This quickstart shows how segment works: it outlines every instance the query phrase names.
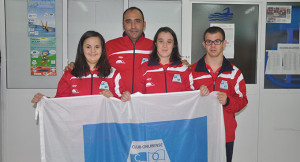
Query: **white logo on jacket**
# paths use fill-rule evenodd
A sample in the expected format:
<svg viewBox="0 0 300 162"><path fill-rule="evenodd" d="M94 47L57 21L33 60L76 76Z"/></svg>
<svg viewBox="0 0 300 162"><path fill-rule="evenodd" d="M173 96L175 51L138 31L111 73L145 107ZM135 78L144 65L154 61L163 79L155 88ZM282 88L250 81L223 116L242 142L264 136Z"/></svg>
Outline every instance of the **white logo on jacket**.
<svg viewBox="0 0 300 162"><path fill-rule="evenodd" d="M79 93L77 89L72 89L72 93Z"/></svg>
<svg viewBox="0 0 300 162"><path fill-rule="evenodd" d="M141 62L142 65L143 63L148 61L150 59L146 58L143 58Z"/></svg>
<svg viewBox="0 0 300 162"><path fill-rule="evenodd" d="M174 74L172 81L173 82L183 83L181 82L181 78L180 74Z"/></svg>
<svg viewBox="0 0 300 162"><path fill-rule="evenodd" d="M107 82L106 81L102 81L100 84L99 89L108 90L109 90L109 86Z"/></svg>
<svg viewBox="0 0 300 162"><path fill-rule="evenodd" d="M117 59L116 64L124 64L126 63L122 60L118 60Z"/></svg>
<svg viewBox="0 0 300 162"><path fill-rule="evenodd" d="M226 80L222 80L220 84L220 88L223 89L228 90L228 82Z"/></svg>
<svg viewBox="0 0 300 162"><path fill-rule="evenodd" d="M149 83L146 83L146 87L149 87L154 86L156 85L151 82L147 82Z"/></svg>

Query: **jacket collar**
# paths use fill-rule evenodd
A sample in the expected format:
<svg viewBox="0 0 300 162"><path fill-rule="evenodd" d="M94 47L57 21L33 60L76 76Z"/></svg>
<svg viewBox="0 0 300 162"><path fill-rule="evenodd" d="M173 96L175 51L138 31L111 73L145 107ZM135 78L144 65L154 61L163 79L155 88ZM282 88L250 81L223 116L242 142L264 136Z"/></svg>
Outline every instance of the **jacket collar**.
<svg viewBox="0 0 300 162"><path fill-rule="evenodd" d="M206 55L204 55L198 62L195 69L196 72L204 72L209 73L209 72L206 67L205 59L204 59ZM233 71L233 68L230 62L223 56L223 60L221 70L220 68L219 74L224 73L222 72Z"/></svg>
<svg viewBox="0 0 300 162"><path fill-rule="evenodd" d="M149 66L153 66L160 65L158 61L156 60L149 60L148 65ZM174 61L171 65L178 65L182 64L182 63L179 59L178 61Z"/></svg>
<svg viewBox="0 0 300 162"><path fill-rule="evenodd" d="M134 44L138 43L137 42L142 41L145 37L145 35L143 31L141 37L139 37L137 41L136 40L136 43L133 43L129 37L124 30L123 34L123 37L126 37Z"/></svg>
<svg viewBox="0 0 300 162"><path fill-rule="evenodd" d="M124 31L122 35L124 36L128 36L125 31ZM145 35L143 31L142 33L142 37L145 37Z"/></svg>

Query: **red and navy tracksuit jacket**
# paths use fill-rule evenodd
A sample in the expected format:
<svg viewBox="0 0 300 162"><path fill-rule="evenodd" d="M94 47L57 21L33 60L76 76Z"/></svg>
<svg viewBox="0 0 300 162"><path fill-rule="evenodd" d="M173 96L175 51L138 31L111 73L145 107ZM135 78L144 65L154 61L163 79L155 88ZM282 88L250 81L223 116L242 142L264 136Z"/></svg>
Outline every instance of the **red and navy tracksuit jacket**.
<svg viewBox="0 0 300 162"><path fill-rule="evenodd" d="M81 78L76 77L71 74L71 70L65 71L65 72L60 80L58 84L57 92L55 97L68 97L73 96L94 95L98 95L101 91L105 90L109 90L113 93L114 97L120 98L124 90L124 86L121 79L120 73L119 73L115 70L117 69L111 68L111 72L109 76L105 78L103 78L99 77L98 74L97 69L89 73Z"/></svg>
<svg viewBox="0 0 300 162"><path fill-rule="evenodd" d="M151 53L152 49L153 41L144 37L144 35L139 38L135 44L130 40L128 36L125 36L121 37L111 40L106 43L107 55L110 65L119 71L122 77L125 86L125 90L127 90L132 93L133 92L135 92L135 86L134 88L136 77L136 73L137 69L139 69L142 63L149 60L149 54Z"/></svg>
<svg viewBox="0 0 300 162"><path fill-rule="evenodd" d="M158 61L154 60L150 60L150 61L143 64L140 68L138 72L139 77L136 86L136 91L144 94L157 93L177 92L194 90L193 83L193 79L191 71L186 65L183 65L181 61L178 61L174 62L167 67L166 70L160 65Z"/></svg>
<svg viewBox="0 0 300 162"><path fill-rule="evenodd" d="M246 85L243 76L241 72L237 67L232 64L224 57L223 61L222 66L215 80L211 74L206 67L206 63L203 56L199 61L192 65L192 71L194 79L194 85L195 89L199 89L201 85L206 85L210 91L216 91L225 92L228 98L226 105L223 106L224 121L225 125L226 138L226 142L233 142L235 139L235 130L237 126L237 123L235 119L235 113L239 112L242 109L246 106L248 102L246 94Z"/></svg>

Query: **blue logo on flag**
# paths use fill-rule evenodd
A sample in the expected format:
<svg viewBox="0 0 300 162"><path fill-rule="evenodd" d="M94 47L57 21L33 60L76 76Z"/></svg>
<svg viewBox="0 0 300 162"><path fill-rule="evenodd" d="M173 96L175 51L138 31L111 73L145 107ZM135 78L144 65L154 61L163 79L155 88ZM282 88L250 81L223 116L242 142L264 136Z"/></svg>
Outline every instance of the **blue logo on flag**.
<svg viewBox="0 0 300 162"><path fill-rule="evenodd" d="M131 162L147 162L147 153L145 152L141 152L137 154L130 154Z"/></svg>
<svg viewBox="0 0 300 162"><path fill-rule="evenodd" d="M147 153L145 152L141 152L137 154L130 154L131 160L131 162L147 162Z"/></svg>
<svg viewBox="0 0 300 162"><path fill-rule="evenodd" d="M165 160L166 159L165 156L165 151L161 149L159 150L158 150L155 152L150 152L148 153L148 157L149 161L154 161Z"/></svg>

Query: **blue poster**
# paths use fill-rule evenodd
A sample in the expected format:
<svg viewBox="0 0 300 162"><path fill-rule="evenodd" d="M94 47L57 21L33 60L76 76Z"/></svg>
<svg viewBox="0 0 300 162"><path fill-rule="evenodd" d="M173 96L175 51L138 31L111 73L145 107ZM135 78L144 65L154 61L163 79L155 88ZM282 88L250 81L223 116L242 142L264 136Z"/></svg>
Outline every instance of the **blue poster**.
<svg viewBox="0 0 300 162"><path fill-rule="evenodd" d="M55 25L55 0L27 0L28 23L28 36L33 37L55 37L55 30L56 32Z"/></svg>

